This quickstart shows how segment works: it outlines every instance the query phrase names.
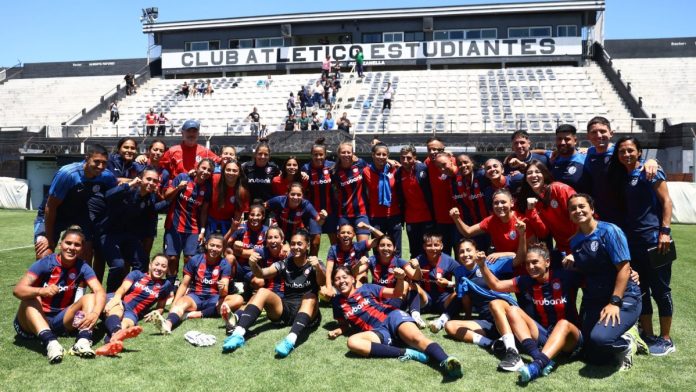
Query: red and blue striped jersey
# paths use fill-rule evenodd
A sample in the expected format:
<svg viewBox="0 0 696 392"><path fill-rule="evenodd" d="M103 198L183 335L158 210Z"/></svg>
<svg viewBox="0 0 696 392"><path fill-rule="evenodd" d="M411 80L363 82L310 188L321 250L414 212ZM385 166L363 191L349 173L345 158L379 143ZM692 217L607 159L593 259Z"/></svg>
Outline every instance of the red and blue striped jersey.
<svg viewBox="0 0 696 392"><path fill-rule="evenodd" d="M168 189L174 189L183 181L187 181L186 188L178 192L174 200L172 200L165 224L166 230L175 229L178 233L195 234L199 233L200 229L199 223L200 219L200 212L204 203L209 203L212 195L210 182L206 182L202 184L197 184L195 180L184 172L173 179Z"/></svg>
<svg viewBox="0 0 696 392"><path fill-rule="evenodd" d="M274 278L265 279L264 288L271 290L283 299L285 287L285 282L280 274L277 274ZM262 261L263 262L259 263L259 267L264 268L269 267L276 262L282 261L286 258L280 256L276 257L273 256L268 248L266 247L260 249L255 249L255 252L262 256Z"/></svg>
<svg viewBox="0 0 696 392"><path fill-rule="evenodd" d="M35 278L32 287L46 287L52 285L58 286L59 292L52 297L41 297L40 299L43 311L47 316L53 316L69 306L74 302L76 294L76 290L82 283L86 283L97 279L94 271L84 260L78 259L73 266L69 267L64 266L59 255L51 254L35 262L31 265L27 273Z"/></svg>
<svg viewBox="0 0 696 392"><path fill-rule="evenodd" d="M401 215L401 211L397 197L396 184L396 174L397 168L390 166L387 175L389 179L389 185L392 197L390 206L379 205L379 188L380 174L373 169L371 165L369 165L363 169L363 174L364 180L367 186L367 190L369 206L369 218L385 218L399 216Z"/></svg>
<svg viewBox="0 0 696 392"><path fill-rule="evenodd" d="M488 186L489 182L482 171L476 171L471 182L460 173L452 178L453 200L458 208L463 221L468 225L473 225L480 222L490 214L486 198L483 190Z"/></svg>
<svg viewBox="0 0 696 392"><path fill-rule="evenodd" d="M124 281L130 282L131 286L125 294L122 300L125 307L133 312L140 317L155 303L159 300L167 297L173 288L173 284L169 281L162 279L154 279L148 274L138 270L134 270L129 273Z"/></svg>
<svg viewBox="0 0 696 392"><path fill-rule="evenodd" d="M389 288L394 288L396 285L396 279L393 273L393 268L403 268L408 262L405 260L398 257L393 257L389 264L385 265L377 261L376 256L370 256L368 262L368 267L372 275L372 283Z"/></svg>
<svg viewBox="0 0 696 392"><path fill-rule="evenodd" d="M335 172L331 177L335 188L337 192L337 197L339 204L338 217L354 218L361 215L368 215L367 188L364 184L363 170L367 165L361 158L358 161L353 163L349 168L334 167Z"/></svg>
<svg viewBox="0 0 696 392"><path fill-rule="evenodd" d="M320 210L325 209L329 215L335 214L337 209L337 203L335 195L333 191L332 184L331 168L334 166L334 162L329 161L325 161L323 168L313 168L310 163L304 164L301 170L309 176L309 180L305 186L305 198L309 200L313 205Z"/></svg>
<svg viewBox="0 0 696 392"><path fill-rule="evenodd" d="M576 306L576 297L579 284L579 279L578 274L565 269L550 269L548 282L540 283L535 279L528 276L520 276L513 278L515 292L521 293L527 296L531 303L533 304L534 312L533 318L543 326L548 328L553 326L559 321L564 319L576 325L579 325L579 318Z"/></svg>
<svg viewBox="0 0 696 392"><path fill-rule="evenodd" d="M422 254L416 257L419 263L422 273L422 280L419 282L422 284L422 288L434 299L439 299L444 296L448 295L453 291L449 288L445 287L444 288L437 285L437 279L440 278L451 280L455 271L459 265L456 261L449 256L443 253L440 257L435 266L433 267L427 259L426 255Z"/></svg>
<svg viewBox="0 0 696 392"><path fill-rule="evenodd" d="M310 220L319 221L320 217L315 209L309 201L303 199L298 207L294 208L288 207L288 196L276 196L267 201L267 206L268 210L273 213L275 220L287 239L288 239L300 229L309 227Z"/></svg>
<svg viewBox="0 0 696 392"><path fill-rule="evenodd" d="M242 223L236 231L232 235L231 239L233 242L237 241L241 241L244 249L252 249L259 251L264 248L268 227L264 225L260 230L256 231L248 229L246 223ZM241 275L245 281L249 282L253 274L249 266L247 258L238 258L237 261L238 268L237 275Z"/></svg>
<svg viewBox="0 0 696 392"><path fill-rule="evenodd" d="M359 241L353 243L350 249L346 251L341 250L339 244L332 245L328 252L326 262L333 261L336 267L345 265L351 267L359 261L361 257L366 255L368 250L367 241Z"/></svg>
<svg viewBox="0 0 696 392"><path fill-rule="evenodd" d="M219 295L218 285L218 281L225 279L229 279L231 275L231 267L225 258L221 258L219 262L215 263L208 263L206 254L199 254L191 257L184 267L184 275L191 276L191 281L189 287L189 292L201 296L206 297L215 295Z"/></svg>
<svg viewBox="0 0 696 392"><path fill-rule="evenodd" d="M398 309L383 302L385 299L383 296L384 287L373 284L365 284L358 288L348 297L338 294L332 299L333 314L335 319L339 321L345 321L362 331L369 331L381 326L391 312Z"/></svg>

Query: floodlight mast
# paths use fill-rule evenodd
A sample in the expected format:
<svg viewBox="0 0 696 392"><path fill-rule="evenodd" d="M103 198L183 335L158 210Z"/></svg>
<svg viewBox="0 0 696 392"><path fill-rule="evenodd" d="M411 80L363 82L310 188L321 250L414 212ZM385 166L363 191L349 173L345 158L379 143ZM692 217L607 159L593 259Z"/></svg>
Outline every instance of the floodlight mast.
<svg viewBox="0 0 696 392"><path fill-rule="evenodd" d="M140 22L144 25L155 23L159 15L158 7L149 7L147 8L141 9L142 13L140 18ZM151 63L150 62L150 55L151 51L154 46L154 33L148 33L147 36L147 64Z"/></svg>

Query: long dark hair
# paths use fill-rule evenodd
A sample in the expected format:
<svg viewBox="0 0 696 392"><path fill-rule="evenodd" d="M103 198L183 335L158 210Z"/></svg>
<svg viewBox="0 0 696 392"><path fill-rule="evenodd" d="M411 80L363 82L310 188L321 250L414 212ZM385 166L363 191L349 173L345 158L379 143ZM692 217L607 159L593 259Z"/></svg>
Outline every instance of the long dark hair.
<svg viewBox="0 0 696 392"><path fill-rule="evenodd" d="M302 181L302 177L300 167L300 163L298 159L294 156L289 156L285 162L284 163L281 169L281 179L285 179L288 174L286 167L287 163L291 160L293 160L297 163L298 169L297 167L297 171L291 180L291 183L301 183Z"/></svg>
<svg viewBox="0 0 696 392"><path fill-rule="evenodd" d="M616 205L625 213L625 205L624 201L626 200L625 187L624 185L628 179L629 175L625 166L619 161L619 147L625 142L630 141L635 145L638 152L642 154L642 149L640 141L636 138L632 136L625 136L618 139L614 146L614 150L610 159L607 174L609 180L609 184L613 184L610 188L610 193Z"/></svg>
<svg viewBox="0 0 696 392"><path fill-rule="evenodd" d="M242 169L240 164L236 160L226 159L222 159L220 167L220 173L221 177L218 183L217 189L218 193L218 208L222 209L224 205L225 201L228 197L227 192L227 187L224 176L225 176L225 167L229 164L235 163L239 169L239 175L236 183L234 187L235 197L235 203L234 201L235 210L239 211L242 207L242 200L246 200L249 194L247 186L247 180L245 172Z"/></svg>
<svg viewBox="0 0 696 392"><path fill-rule="evenodd" d="M550 192L546 192L543 198L540 198L533 190L527 182L527 172L530 167L534 166L541 172L544 182L545 187L548 187L554 179L550 171L541 161L534 159L526 167L521 185L515 198L520 201L517 205L519 211L524 214L527 209L527 203L525 202L527 198L534 197L538 199L544 206L548 206L551 198Z"/></svg>

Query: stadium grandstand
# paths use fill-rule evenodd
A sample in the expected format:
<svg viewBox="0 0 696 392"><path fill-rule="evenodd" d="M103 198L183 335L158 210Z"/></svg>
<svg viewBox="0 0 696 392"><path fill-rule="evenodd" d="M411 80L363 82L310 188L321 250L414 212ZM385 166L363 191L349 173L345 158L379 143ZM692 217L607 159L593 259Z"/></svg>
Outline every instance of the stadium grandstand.
<svg viewBox="0 0 696 392"><path fill-rule="evenodd" d="M306 109L322 118L330 111L335 119L346 113L352 124L350 132L332 131L328 140L354 139L363 153L375 134L391 145L420 144L432 134L445 135L449 145L462 147L481 155L510 151L510 134L518 129L530 132L537 147L552 148L554 129L562 123L574 124L582 132L588 119L599 114L610 119L616 133L640 133L650 156L657 157L668 172L676 175L693 171L692 144L696 65L694 38L613 41L603 39L605 1L552 1L537 2L325 12L166 22L145 20L143 30L160 50L160 57L135 59L25 64L0 71L0 130L3 134L1 175L32 179L34 206L57 166L78 157L85 144L98 142L112 148L119 137L133 134L147 143L145 116L151 109L166 116L166 137L177 143L181 124L192 117L201 121L201 132L214 152L225 144L248 146L258 135L257 129L267 130L276 158L306 152L317 132L284 132L291 92L295 101L292 109L299 118L302 106L297 92L305 87L309 92L322 77L322 61L331 56L328 80L337 79L334 104L330 98ZM387 81L394 90L393 107L382 108ZM127 95L124 75L133 73L138 92ZM359 76L356 61L359 51L364 57L364 77ZM209 85L213 93L193 94L194 85ZM119 110L119 121L111 122L110 107L115 101ZM260 124L254 124L249 115L255 107L260 115ZM42 174L31 175L37 167L44 167ZM184 82L191 94L183 94Z"/></svg>

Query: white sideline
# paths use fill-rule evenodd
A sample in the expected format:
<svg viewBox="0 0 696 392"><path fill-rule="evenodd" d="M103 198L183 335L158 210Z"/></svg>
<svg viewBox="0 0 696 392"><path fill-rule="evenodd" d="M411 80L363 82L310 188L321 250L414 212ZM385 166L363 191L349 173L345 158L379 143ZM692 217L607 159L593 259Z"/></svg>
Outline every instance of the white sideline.
<svg viewBox="0 0 696 392"><path fill-rule="evenodd" d="M28 246L13 247L15 248L0 249L0 252L7 251L23 249L29 248L33 248L35 246L33 245L26 245Z"/></svg>

